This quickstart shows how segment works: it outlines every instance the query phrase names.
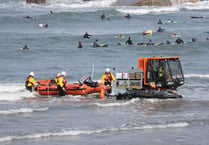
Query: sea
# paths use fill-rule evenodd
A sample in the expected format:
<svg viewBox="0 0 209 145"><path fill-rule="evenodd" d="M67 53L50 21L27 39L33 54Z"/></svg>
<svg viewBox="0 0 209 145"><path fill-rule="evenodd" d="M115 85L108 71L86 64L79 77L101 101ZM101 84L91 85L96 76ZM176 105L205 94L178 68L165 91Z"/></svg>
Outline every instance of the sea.
<svg viewBox="0 0 209 145"><path fill-rule="evenodd" d="M112 6L117 0L98 0L86 2L79 0L47 0L47 4L28 4L23 0L0 0L0 7L0 130L0 145L7 145L152 145L209 145L209 139L209 41L207 41L209 28L209 1L203 1L196 3L186 3L167 7L149 6L136 7L122 6ZM123 72L138 71L138 57L151 57L155 56L180 56L185 82L176 92L184 97L180 99L143 99L117 100L113 98L102 99L95 97L78 96L67 95L63 97L42 96L26 91L25 86L25 81L30 72L35 72L35 80L52 79L59 73L66 70L68 83L76 83L85 75L91 76L93 80L99 81L107 66L113 72ZM158 46L141 46L135 44L145 42L151 39L155 43L165 43ZM99 44L108 44L108 47L92 48L92 44L97 38ZM175 44L176 37L172 37L175 32L186 43L182 44ZM159 18L163 21L172 20L177 23L157 25ZM132 37L133 45L117 45L125 43L128 37ZM154 35L148 36L142 34L147 30L152 30ZM83 35L87 32L92 35L90 39L84 39ZM159 27L166 29L165 33L155 32ZM113 85L113 94L124 90L119 90ZM104 11L108 19L104 20L100 18ZM78 41L82 42L83 48L78 48ZM47 28L38 26L40 24L48 24ZM126 38L114 38L121 34ZM123 18L130 13L131 19ZM26 44L29 49L21 50ZM192 38L196 38L197 42L192 42ZM165 44L168 39L172 44ZM204 18L191 18L191 16L200 17ZM32 18L24 18L28 15Z"/></svg>

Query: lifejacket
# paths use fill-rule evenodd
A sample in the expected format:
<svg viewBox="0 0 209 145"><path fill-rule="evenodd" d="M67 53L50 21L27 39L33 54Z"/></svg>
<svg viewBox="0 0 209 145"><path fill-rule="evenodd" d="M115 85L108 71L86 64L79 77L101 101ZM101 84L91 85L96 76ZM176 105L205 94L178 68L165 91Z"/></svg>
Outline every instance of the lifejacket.
<svg viewBox="0 0 209 145"><path fill-rule="evenodd" d="M59 85L60 87L64 87L67 83L67 82L63 75L59 76L57 79L57 83L56 81L57 85Z"/></svg>
<svg viewBox="0 0 209 145"><path fill-rule="evenodd" d="M26 87L34 86L38 85L37 84L33 76L31 76L31 75L27 77L25 84Z"/></svg>
<svg viewBox="0 0 209 145"><path fill-rule="evenodd" d="M110 81L115 80L113 75L109 72L110 73L104 73L102 76L102 77L101 81L104 82L112 82Z"/></svg>

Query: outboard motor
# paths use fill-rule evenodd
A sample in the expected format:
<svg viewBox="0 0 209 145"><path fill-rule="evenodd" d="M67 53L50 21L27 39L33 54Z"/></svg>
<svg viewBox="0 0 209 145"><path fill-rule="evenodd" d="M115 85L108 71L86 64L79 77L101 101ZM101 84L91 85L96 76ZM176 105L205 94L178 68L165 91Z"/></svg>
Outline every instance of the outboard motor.
<svg viewBox="0 0 209 145"><path fill-rule="evenodd" d="M94 88L98 87L98 83L97 82L93 82L90 76L84 76L82 79L83 84L86 84L87 86L94 87Z"/></svg>

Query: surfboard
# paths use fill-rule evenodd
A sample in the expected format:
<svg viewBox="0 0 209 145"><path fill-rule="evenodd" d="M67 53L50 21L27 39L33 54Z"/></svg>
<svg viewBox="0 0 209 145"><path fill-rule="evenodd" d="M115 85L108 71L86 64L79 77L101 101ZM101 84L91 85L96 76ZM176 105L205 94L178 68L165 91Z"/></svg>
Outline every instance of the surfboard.
<svg viewBox="0 0 209 145"><path fill-rule="evenodd" d="M123 42L119 42L118 45L127 45Z"/></svg>
<svg viewBox="0 0 209 145"><path fill-rule="evenodd" d="M115 35L117 36L114 36L114 38L125 38L125 36L121 35L123 36L119 35Z"/></svg>
<svg viewBox="0 0 209 145"><path fill-rule="evenodd" d="M153 34L153 31L151 30L147 30L143 32L143 35L148 35L149 36Z"/></svg>
<svg viewBox="0 0 209 145"><path fill-rule="evenodd" d="M137 43L137 45L142 46L157 46L165 44L161 42L153 44L148 44L141 42L143 43Z"/></svg>
<svg viewBox="0 0 209 145"><path fill-rule="evenodd" d="M177 37L181 37L181 35L175 34L173 34L172 37L177 38Z"/></svg>
<svg viewBox="0 0 209 145"><path fill-rule="evenodd" d="M161 42L160 42L159 43L155 43L154 46L157 46L165 44Z"/></svg>
<svg viewBox="0 0 209 145"><path fill-rule="evenodd" d="M42 27L46 27L46 24L38 24L38 26L42 28Z"/></svg>
<svg viewBox="0 0 209 145"><path fill-rule="evenodd" d="M107 44L99 44L97 47L107 47L109 45ZM93 47L93 44L89 45L92 47ZM95 47L95 48L96 48L96 47Z"/></svg>
<svg viewBox="0 0 209 145"><path fill-rule="evenodd" d="M163 24L176 24L178 22L174 21L170 20L172 21L164 21Z"/></svg>
<svg viewBox="0 0 209 145"><path fill-rule="evenodd" d="M109 45L107 44L99 44L99 47L107 47Z"/></svg>

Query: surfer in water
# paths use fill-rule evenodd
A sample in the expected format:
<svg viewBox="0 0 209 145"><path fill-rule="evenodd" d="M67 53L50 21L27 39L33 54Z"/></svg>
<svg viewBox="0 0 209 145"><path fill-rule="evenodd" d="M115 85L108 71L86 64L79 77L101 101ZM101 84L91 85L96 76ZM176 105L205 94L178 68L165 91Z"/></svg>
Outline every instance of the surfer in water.
<svg viewBox="0 0 209 145"><path fill-rule="evenodd" d="M98 47L101 46L97 44L98 40L97 38L93 43L93 47L96 48L94 47Z"/></svg>
<svg viewBox="0 0 209 145"><path fill-rule="evenodd" d="M153 44L151 39L149 39L146 44L147 45L154 45L154 42Z"/></svg>
<svg viewBox="0 0 209 145"><path fill-rule="evenodd" d="M197 38L192 38L192 42L197 42Z"/></svg>
<svg viewBox="0 0 209 145"><path fill-rule="evenodd" d="M91 35L86 32L83 36L83 38L86 38L90 39L92 35Z"/></svg>
<svg viewBox="0 0 209 145"><path fill-rule="evenodd" d="M101 15L101 19L104 20L105 20L106 16L105 12Z"/></svg>
<svg viewBox="0 0 209 145"><path fill-rule="evenodd" d="M125 18L130 19L131 17L129 13L125 16L124 15Z"/></svg>
<svg viewBox="0 0 209 145"><path fill-rule="evenodd" d="M190 18L205 18L205 16L190 16Z"/></svg>
<svg viewBox="0 0 209 145"><path fill-rule="evenodd" d="M166 44L170 44L172 43L168 40L167 39Z"/></svg>
<svg viewBox="0 0 209 145"><path fill-rule="evenodd" d="M78 48L82 48L82 44L81 41L79 41L78 46Z"/></svg>
<svg viewBox="0 0 209 145"><path fill-rule="evenodd" d="M160 18L157 23L158 24L163 24Z"/></svg>
<svg viewBox="0 0 209 145"><path fill-rule="evenodd" d="M183 44L185 42L179 37L178 36L175 42L177 44Z"/></svg>
<svg viewBox="0 0 209 145"><path fill-rule="evenodd" d="M157 30L157 32L163 33L164 31L165 33L165 29L162 29L160 26Z"/></svg>
<svg viewBox="0 0 209 145"><path fill-rule="evenodd" d="M22 18L32 19L34 18L27 15Z"/></svg>
<svg viewBox="0 0 209 145"><path fill-rule="evenodd" d="M132 38L130 36L127 41L126 40L125 44L132 45L133 45Z"/></svg>
<svg viewBox="0 0 209 145"><path fill-rule="evenodd" d="M26 45L22 48L20 49L23 50L29 49L27 45Z"/></svg>
<svg viewBox="0 0 209 145"><path fill-rule="evenodd" d="M48 24L46 24L42 27L48 28Z"/></svg>

